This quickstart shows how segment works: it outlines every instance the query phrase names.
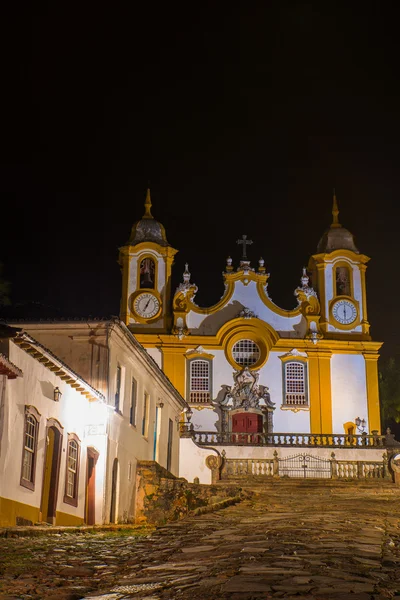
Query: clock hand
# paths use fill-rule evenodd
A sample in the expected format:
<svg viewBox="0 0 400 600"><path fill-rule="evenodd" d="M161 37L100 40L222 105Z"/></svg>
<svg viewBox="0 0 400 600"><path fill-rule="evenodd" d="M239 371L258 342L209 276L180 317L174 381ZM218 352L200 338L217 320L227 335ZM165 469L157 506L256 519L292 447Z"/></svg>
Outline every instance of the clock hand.
<svg viewBox="0 0 400 600"><path fill-rule="evenodd" d="M146 310L148 305L149 305L151 298L149 298L149 299L144 307L143 311L144 310L145 311Z"/></svg>

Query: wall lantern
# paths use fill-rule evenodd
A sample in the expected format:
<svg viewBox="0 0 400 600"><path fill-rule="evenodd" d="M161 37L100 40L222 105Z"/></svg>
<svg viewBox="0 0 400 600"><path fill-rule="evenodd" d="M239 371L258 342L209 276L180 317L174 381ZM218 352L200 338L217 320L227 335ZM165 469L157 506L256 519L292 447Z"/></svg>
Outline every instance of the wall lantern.
<svg viewBox="0 0 400 600"><path fill-rule="evenodd" d="M358 416L355 420L355 423L358 430L362 433L364 432L366 425L366 421L363 417L363 419L360 419Z"/></svg>
<svg viewBox="0 0 400 600"><path fill-rule="evenodd" d="M190 423L191 417L192 419L193 412L190 407L186 410L186 418L188 423Z"/></svg>
<svg viewBox="0 0 400 600"><path fill-rule="evenodd" d="M164 404L162 401L160 401L155 405L161 409L163 408Z"/></svg>
<svg viewBox="0 0 400 600"><path fill-rule="evenodd" d="M58 386L54 388L54 401L58 402L61 399L62 393L59 388Z"/></svg>

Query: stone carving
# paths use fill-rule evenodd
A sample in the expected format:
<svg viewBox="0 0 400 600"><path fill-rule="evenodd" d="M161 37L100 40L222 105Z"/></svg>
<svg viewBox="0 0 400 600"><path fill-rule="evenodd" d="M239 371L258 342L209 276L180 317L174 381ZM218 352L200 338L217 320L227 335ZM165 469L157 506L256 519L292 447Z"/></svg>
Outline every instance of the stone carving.
<svg viewBox="0 0 400 600"><path fill-rule="evenodd" d="M237 318L241 317L246 319L253 318L258 318L258 315L257 315L250 309L246 307L245 307L238 313Z"/></svg>
<svg viewBox="0 0 400 600"><path fill-rule="evenodd" d="M320 305L318 299L317 293L313 288L309 286L309 277L306 272L306 268L303 266L303 274L301 278L301 287L295 288L294 294L296 297L299 305L301 305L305 313L310 314L319 314L320 310Z"/></svg>
<svg viewBox="0 0 400 600"><path fill-rule="evenodd" d="M183 274L183 282L181 282L177 288L174 296L173 305L174 310L179 311L188 312L190 302L192 302L194 297L198 290L197 286L190 282L191 274L188 269L188 262L185 265L185 270Z"/></svg>
<svg viewBox="0 0 400 600"><path fill-rule="evenodd" d="M233 373L234 384L232 387L228 386L224 386L225 390L225 396L220 403L221 408L235 409L240 408L247 410L251 408L255 408L274 409L275 405L270 398L268 387L258 384L259 372L250 371L246 366L244 369Z"/></svg>

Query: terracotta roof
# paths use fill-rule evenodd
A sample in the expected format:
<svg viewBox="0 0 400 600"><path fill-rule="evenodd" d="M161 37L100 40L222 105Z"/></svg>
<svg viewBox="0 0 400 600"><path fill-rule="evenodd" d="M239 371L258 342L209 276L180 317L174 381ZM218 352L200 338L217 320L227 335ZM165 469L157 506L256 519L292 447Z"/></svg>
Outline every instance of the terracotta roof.
<svg viewBox="0 0 400 600"><path fill-rule="evenodd" d="M13 342L48 368L68 384L85 396L90 400L100 400L105 402L105 396L94 388L60 359L48 349L29 335L25 333L21 333L17 337L13 339Z"/></svg>
<svg viewBox="0 0 400 600"><path fill-rule="evenodd" d="M23 376L23 372L15 365L3 354L0 353L0 374L5 375L10 379L14 379L19 376Z"/></svg>

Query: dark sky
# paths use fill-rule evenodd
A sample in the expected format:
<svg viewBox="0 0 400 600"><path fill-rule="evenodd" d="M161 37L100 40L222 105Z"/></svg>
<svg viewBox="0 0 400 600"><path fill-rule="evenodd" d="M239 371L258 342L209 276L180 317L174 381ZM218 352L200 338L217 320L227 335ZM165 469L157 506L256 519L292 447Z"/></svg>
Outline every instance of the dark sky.
<svg viewBox="0 0 400 600"><path fill-rule="evenodd" d="M386 341L386 352L400 351L398 318L399 278L399 121L398 17L387 3L307 3L265 2L231 5L216 2L179 5L148 3L139 9L137 3L73 4L55 2L23 8L17 3L3 23L2 117L0 181L3 211L8 209L8 219L1 218L0 254L5 278L11 282L13 305L35 301L46 306L50 316L107 316L119 312L121 277L117 262L118 248L127 241L133 222L141 217L147 184L151 183L154 216L164 224L169 241L179 252L174 269L174 286L180 279L186 260L199 290L197 302L202 305L216 303L223 291L221 272L229 253L237 263L241 254L235 240L244 233L254 240L249 252L254 264L262 254L271 275L269 291L273 300L286 309L295 307L294 288L331 217L332 187L336 188L342 224L353 232L360 251L372 257L367 272L369 318L374 339Z"/></svg>

